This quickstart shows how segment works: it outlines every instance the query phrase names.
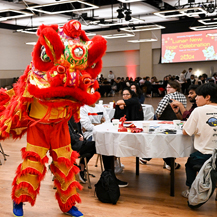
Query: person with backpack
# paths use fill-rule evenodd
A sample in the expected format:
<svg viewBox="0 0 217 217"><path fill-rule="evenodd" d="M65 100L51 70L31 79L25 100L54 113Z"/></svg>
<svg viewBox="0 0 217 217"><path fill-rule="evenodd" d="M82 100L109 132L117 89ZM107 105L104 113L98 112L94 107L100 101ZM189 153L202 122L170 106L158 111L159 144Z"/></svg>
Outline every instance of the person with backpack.
<svg viewBox="0 0 217 217"><path fill-rule="evenodd" d="M196 103L198 107L194 109L186 123L184 125L183 130L183 134L191 136L194 135L194 147L196 150L196 152L192 153L188 159L185 165L186 171L186 184L189 188L182 192L182 196L188 198L191 186L196 177L197 171L194 169L196 165L203 165L205 161L207 161L212 155L214 149L217 148L217 85L213 83L207 83L198 87L196 91L197 96L196 99Z"/></svg>

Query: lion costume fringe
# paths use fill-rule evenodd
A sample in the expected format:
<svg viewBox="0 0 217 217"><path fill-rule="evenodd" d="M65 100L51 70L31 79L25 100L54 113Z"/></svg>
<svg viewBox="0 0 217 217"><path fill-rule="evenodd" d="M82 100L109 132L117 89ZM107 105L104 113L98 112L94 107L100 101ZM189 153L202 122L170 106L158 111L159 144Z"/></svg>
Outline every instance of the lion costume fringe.
<svg viewBox="0 0 217 217"><path fill-rule="evenodd" d="M54 183L57 189L56 195L60 208L63 212L67 212L77 202L81 201L79 195L76 191L76 188L81 189L81 185L75 180L75 174L80 171L74 164L79 154L71 149L69 132L68 127L68 121L73 114L75 120L79 121L79 108L85 104L90 105L96 102L100 97L100 93L91 90L98 88L97 76L100 72L102 67L102 57L105 53L106 49L106 40L101 36L94 36L91 41L81 29L81 24L77 21L71 20L61 28L56 25L47 26L45 25L40 26L37 32L39 38L32 53L32 61L18 81L11 90L0 89L0 139L3 140L11 135L15 139L21 138L27 131L27 146L21 150L23 161L18 167L16 173L13 183L12 198L17 204L28 201L33 206L40 189L40 182L44 178L46 171L45 163L48 162L47 152L49 152L53 160L50 168L55 177Z"/></svg>

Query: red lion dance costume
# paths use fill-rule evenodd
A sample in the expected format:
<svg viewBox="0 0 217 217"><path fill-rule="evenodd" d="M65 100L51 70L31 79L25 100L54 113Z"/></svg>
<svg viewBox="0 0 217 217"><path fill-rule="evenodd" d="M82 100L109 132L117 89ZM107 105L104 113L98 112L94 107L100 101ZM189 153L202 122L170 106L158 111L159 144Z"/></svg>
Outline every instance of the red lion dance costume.
<svg viewBox="0 0 217 217"><path fill-rule="evenodd" d="M71 149L69 132L68 127L68 121L73 114L75 120L79 121L79 108L85 104L90 105L96 102L100 97L100 93L92 91L99 87L96 78L100 72L102 67L102 57L105 53L106 49L106 40L101 36L94 36L91 41L81 29L81 24L77 21L72 20L67 23L61 28L56 25L47 26L43 25L39 27L37 34L39 38L32 53L32 61L18 81L10 91L0 89L0 139L4 139L12 135L14 139L21 138L27 131L27 147L22 149L22 154L23 162L18 166L13 184L12 197L14 205L14 216L23 216L22 203L28 201L33 206L40 188L40 181L44 178L46 171L45 165L48 161L46 154L49 150L53 160L50 168L55 177L54 183L57 189L56 196L61 210L73 216L83 216L83 214L74 206L76 202L80 202L80 198L76 191L76 188L82 189L80 185L75 179L75 174L80 171L74 164L79 154Z"/></svg>

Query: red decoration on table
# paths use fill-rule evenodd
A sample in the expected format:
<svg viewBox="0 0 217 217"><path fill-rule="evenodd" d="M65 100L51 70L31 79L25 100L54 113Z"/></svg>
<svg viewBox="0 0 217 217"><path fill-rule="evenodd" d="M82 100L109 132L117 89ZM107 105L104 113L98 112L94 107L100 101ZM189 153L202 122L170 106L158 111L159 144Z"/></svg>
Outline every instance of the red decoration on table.
<svg viewBox="0 0 217 217"><path fill-rule="evenodd" d="M120 123L119 127L123 127L124 122L128 119L124 118L127 116L125 115L121 118L120 119L121 125Z"/></svg>
<svg viewBox="0 0 217 217"><path fill-rule="evenodd" d="M123 116L125 117L120 118L120 120L118 120L122 123L118 125L120 126L119 127L118 132L127 132L127 128L123 126L123 125L126 120L125 116L126 117L126 115Z"/></svg>

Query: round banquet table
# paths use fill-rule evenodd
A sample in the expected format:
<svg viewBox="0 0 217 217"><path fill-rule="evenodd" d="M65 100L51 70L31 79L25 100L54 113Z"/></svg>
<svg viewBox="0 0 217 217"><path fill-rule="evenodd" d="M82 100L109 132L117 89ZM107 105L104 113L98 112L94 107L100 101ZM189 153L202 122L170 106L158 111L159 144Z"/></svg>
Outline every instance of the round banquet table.
<svg viewBox="0 0 217 217"><path fill-rule="evenodd" d="M96 152L103 155L121 157L125 157L136 156L136 174L139 175L139 157L146 158L164 158L171 157L171 174L170 195L174 196L175 183L174 158L186 157L190 156L190 154L194 152L193 141L193 137L183 135L181 129L177 129L176 134L166 134L162 133L167 129L174 129L174 124L164 124L170 122L164 121L133 121L137 128L142 128L142 122L150 122L150 129L156 130L151 133L146 133L142 132L138 133L120 132L115 128L113 127L112 123L104 123L100 125L95 126L93 132L93 138L95 142L96 146Z"/></svg>

